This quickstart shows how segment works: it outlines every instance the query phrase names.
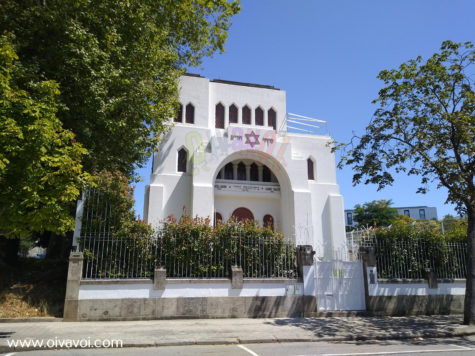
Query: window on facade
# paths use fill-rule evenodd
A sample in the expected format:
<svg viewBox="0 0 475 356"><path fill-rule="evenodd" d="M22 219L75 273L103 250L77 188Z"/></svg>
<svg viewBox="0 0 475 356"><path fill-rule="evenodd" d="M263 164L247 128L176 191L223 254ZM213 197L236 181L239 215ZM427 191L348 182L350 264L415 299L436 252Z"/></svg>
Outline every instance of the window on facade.
<svg viewBox="0 0 475 356"><path fill-rule="evenodd" d="M307 162L308 178L310 180L314 180L314 164L313 160L309 158L308 160L307 158Z"/></svg>
<svg viewBox="0 0 475 356"><path fill-rule="evenodd" d="M217 175L216 179L222 179L222 174L221 170L220 170Z"/></svg>
<svg viewBox="0 0 475 356"><path fill-rule="evenodd" d="M268 112L268 126L273 127L274 130L276 130L276 113L273 109L269 109Z"/></svg>
<svg viewBox="0 0 475 356"><path fill-rule="evenodd" d="M255 124L261 126L265 125L264 124L264 114L263 110L259 107L255 109Z"/></svg>
<svg viewBox="0 0 475 356"><path fill-rule="evenodd" d="M224 175L225 175L224 179L231 180L233 179L233 167L232 163L228 163L225 167L224 171Z"/></svg>
<svg viewBox="0 0 475 356"><path fill-rule="evenodd" d="M216 106L215 113L215 127L217 128L224 129L225 119L224 106L220 103L219 102Z"/></svg>
<svg viewBox="0 0 475 356"><path fill-rule="evenodd" d="M178 155L177 170L179 172L186 172L187 160L187 153L185 149L183 148L178 151Z"/></svg>
<svg viewBox="0 0 475 356"><path fill-rule="evenodd" d="M218 212L215 212L214 226L215 225L217 225L223 221L222 215Z"/></svg>
<svg viewBox="0 0 475 356"><path fill-rule="evenodd" d="M244 163L242 162L241 161L238 165L237 170L237 179L240 180L246 180L246 167Z"/></svg>
<svg viewBox="0 0 475 356"><path fill-rule="evenodd" d="M425 210L426 209L419 209L419 218L424 220L426 219Z"/></svg>
<svg viewBox="0 0 475 356"><path fill-rule="evenodd" d="M251 111L249 107L248 106L244 106L242 109L242 123L245 124L250 125L251 123Z"/></svg>
<svg viewBox="0 0 475 356"><path fill-rule="evenodd" d="M186 123L193 124L194 122L194 107L191 103L186 106Z"/></svg>
<svg viewBox="0 0 475 356"><path fill-rule="evenodd" d="M410 211L408 210L404 210L404 215L408 216L409 218L410 216Z"/></svg>
<svg viewBox="0 0 475 356"><path fill-rule="evenodd" d="M229 123L238 123L238 109L234 104L229 107Z"/></svg>
<svg viewBox="0 0 475 356"><path fill-rule="evenodd" d="M174 122L182 122L183 107L181 103L179 106L179 109L174 119Z"/></svg>
<svg viewBox="0 0 475 356"><path fill-rule="evenodd" d="M263 182L271 182L271 173L270 169L266 166L264 166L263 169Z"/></svg>
<svg viewBox="0 0 475 356"><path fill-rule="evenodd" d="M352 213L347 213L347 225L353 225L353 217Z"/></svg>
<svg viewBox="0 0 475 356"><path fill-rule="evenodd" d="M250 167L250 180L253 181L257 181L259 180L258 171L258 166L254 163L252 163Z"/></svg>
<svg viewBox="0 0 475 356"><path fill-rule="evenodd" d="M266 215L265 215L263 219L264 227L266 227L272 230L274 230L274 220L272 216L268 214Z"/></svg>

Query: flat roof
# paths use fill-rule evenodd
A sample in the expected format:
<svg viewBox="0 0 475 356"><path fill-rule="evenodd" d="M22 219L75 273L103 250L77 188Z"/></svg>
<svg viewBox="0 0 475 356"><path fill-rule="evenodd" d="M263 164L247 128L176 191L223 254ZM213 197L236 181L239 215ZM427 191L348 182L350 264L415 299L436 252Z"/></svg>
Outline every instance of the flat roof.
<svg viewBox="0 0 475 356"><path fill-rule="evenodd" d="M252 83L243 82L226 80L218 79L209 80L212 82L225 84L252 87L268 89L277 90L281 90L271 85L258 84ZM193 77L206 78L199 74L186 72L182 75Z"/></svg>

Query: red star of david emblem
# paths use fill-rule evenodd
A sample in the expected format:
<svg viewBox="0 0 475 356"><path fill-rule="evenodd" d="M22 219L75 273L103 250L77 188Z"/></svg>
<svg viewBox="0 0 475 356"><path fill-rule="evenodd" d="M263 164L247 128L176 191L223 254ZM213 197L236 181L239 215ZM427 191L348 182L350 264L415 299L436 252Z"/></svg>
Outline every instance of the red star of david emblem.
<svg viewBox="0 0 475 356"><path fill-rule="evenodd" d="M250 134L245 134L246 138L246 140L245 144L249 144L252 149L255 145L260 144L259 139L259 135L256 135L252 130ZM251 138L253 139L251 142Z"/></svg>

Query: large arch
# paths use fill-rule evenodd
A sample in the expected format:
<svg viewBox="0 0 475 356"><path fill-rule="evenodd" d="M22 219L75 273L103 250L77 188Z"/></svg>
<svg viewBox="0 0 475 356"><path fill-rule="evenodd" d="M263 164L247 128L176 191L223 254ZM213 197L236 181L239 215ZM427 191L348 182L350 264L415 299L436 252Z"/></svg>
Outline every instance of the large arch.
<svg viewBox="0 0 475 356"><path fill-rule="evenodd" d="M290 179L286 169L275 157L265 152L258 150L241 150L232 153L223 159L219 164L213 175L213 186L216 186L216 180L219 173L227 164L235 161L246 160L254 161L269 168L277 180L280 187L280 199L279 203L280 209L279 218L274 221L276 229L284 233L285 237L293 241L295 238L294 196ZM261 219L266 214L273 214L269 211L261 216L257 216L255 212L254 217ZM216 199L216 192L214 195L214 207L217 208ZM249 185L261 183L250 180ZM227 220L231 214L222 217ZM258 197L253 198L258 200Z"/></svg>

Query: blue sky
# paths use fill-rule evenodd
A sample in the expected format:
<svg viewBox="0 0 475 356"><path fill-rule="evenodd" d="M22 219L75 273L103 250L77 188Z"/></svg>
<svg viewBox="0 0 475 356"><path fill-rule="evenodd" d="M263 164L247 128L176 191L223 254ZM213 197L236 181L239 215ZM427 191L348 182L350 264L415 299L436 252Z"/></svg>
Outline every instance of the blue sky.
<svg viewBox="0 0 475 356"><path fill-rule="evenodd" d="M243 0L241 13L234 17L226 45L226 52L205 60L200 68L191 68L189 72L198 73L205 77L273 85L287 92L287 112L310 116L327 121L330 135L339 142L347 142L353 133L362 134L376 108L372 103L383 83L376 78L380 70L395 68L402 63L419 55L427 58L439 49L443 40L450 40L458 42L475 41L475 0L396 0L390 1L348 0L344 1L334 0ZM446 191L432 186L426 195L415 194L420 178L397 175L394 185L378 192L375 185L352 185L352 171L350 167L337 171L337 179L347 210L356 204L378 199L392 199L394 206L428 205L437 207L439 218L447 214L455 214L453 206L445 205ZM151 162L137 172L144 180L135 187L136 213L142 215L144 188L149 181Z"/></svg>

